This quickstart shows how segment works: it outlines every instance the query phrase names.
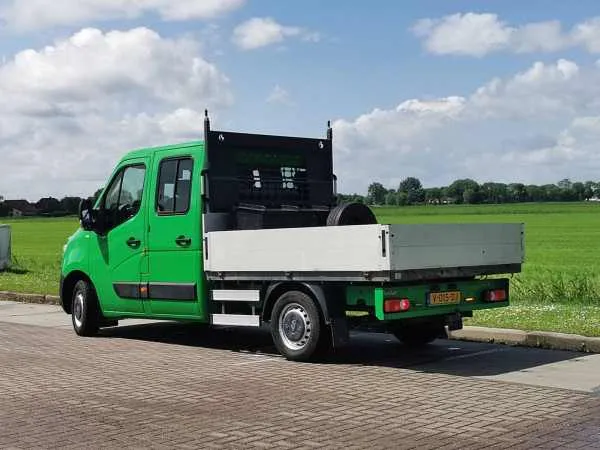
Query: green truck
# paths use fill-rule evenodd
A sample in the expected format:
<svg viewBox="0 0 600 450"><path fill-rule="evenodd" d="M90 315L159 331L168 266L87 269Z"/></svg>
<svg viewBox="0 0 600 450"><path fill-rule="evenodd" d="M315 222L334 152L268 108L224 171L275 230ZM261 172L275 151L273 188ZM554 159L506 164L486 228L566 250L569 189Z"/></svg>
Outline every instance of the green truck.
<svg viewBox="0 0 600 450"><path fill-rule="evenodd" d="M351 329L360 328L390 333L409 346L421 346L462 327L464 317L471 317L475 310L504 307L509 305L509 275L520 272L524 257L523 224L379 224L370 208L360 203L339 203L333 166L333 133L329 124L325 139L254 134L212 130L207 113L204 126L204 140L131 151L117 165L97 201L83 200L80 207L80 227L64 245L60 286L62 309L71 316L75 332L82 336L95 335L101 328L117 326L120 319L135 318L199 322L211 326L242 327L269 327L276 349L289 360L307 360L348 343Z"/></svg>

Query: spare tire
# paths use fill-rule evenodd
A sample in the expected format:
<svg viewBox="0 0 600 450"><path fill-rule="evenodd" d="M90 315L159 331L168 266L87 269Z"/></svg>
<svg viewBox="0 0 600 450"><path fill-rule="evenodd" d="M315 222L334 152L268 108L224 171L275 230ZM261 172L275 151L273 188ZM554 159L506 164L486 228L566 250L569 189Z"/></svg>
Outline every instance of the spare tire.
<svg viewBox="0 0 600 450"><path fill-rule="evenodd" d="M375 216L368 206L361 203L348 203L346 204L341 204L332 209L329 214L326 222L327 226L361 225L372 224L376 224L377 221Z"/></svg>

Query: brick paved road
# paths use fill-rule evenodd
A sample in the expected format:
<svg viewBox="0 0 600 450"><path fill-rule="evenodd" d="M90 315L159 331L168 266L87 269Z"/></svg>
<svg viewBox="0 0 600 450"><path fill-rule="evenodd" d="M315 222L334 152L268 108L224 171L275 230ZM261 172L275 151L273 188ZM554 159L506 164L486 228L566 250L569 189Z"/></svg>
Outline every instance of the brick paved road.
<svg viewBox="0 0 600 450"><path fill-rule="evenodd" d="M459 355L448 372L434 360L442 355L446 358L451 347L447 345L421 354L410 353L398 344L364 338L328 363L310 364L291 363L272 354L268 336L261 332L217 330L207 333L195 327L162 324L105 330L102 338L78 338L68 329L0 323L0 448L64 447L81 448L171 448L252 448L256 447L355 448L600 448L600 396L589 393L480 379L469 376L469 366L478 374L483 368L474 363L485 356L488 346L461 361ZM456 369L459 360L463 369Z"/></svg>

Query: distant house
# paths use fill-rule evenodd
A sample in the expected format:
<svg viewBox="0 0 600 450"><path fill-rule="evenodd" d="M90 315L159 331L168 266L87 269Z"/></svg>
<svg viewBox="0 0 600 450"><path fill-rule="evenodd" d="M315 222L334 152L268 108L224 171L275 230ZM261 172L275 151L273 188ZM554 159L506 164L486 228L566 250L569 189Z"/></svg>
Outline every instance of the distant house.
<svg viewBox="0 0 600 450"><path fill-rule="evenodd" d="M37 208L26 200L6 200L3 202L3 206L7 207L9 212L8 215L14 217L31 216L35 215L39 212Z"/></svg>

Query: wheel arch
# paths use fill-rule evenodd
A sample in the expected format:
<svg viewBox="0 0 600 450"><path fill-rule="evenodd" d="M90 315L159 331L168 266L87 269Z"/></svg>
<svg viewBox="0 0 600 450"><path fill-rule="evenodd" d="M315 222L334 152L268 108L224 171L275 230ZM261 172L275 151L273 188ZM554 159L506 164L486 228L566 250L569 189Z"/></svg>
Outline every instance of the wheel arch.
<svg viewBox="0 0 600 450"><path fill-rule="evenodd" d="M291 282L281 281L269 285L265 291L262 312L262 320L269 321L275 303L280 296L287 291L296 290L300 291L310 296L315 300L324 320L327 325L331 324L333 318L344 314L343 307L343 302L338 301L339 289L329 286L304 282Z"/></svg>
<svg viewBox="0 0 600 450"><path fill-rule="evenodd" d="M94 290L95 288L94 284L88 275L82 271L78 270L74 270L61 280L60 297L61 306L65 313L71 314L71 301L73 293L74 288L77 282L81 280L84 280L91 284L90 285Z"/></svg>
<svg viewBox="0 0 600 450"><path fill-rule="evenodd" d="M325 324L331 332L332 343L334 347L342 347L346 345L349 339L349 332L347 320L345 314L345 305L344 288L341 286L316 284L304 282L282 282L271 283L264 292L264 300L261 314L263 322L270 322L271 314L276 301L284 293L295 289L308 295L316 301L316 305L323 318Z"/></svg>

